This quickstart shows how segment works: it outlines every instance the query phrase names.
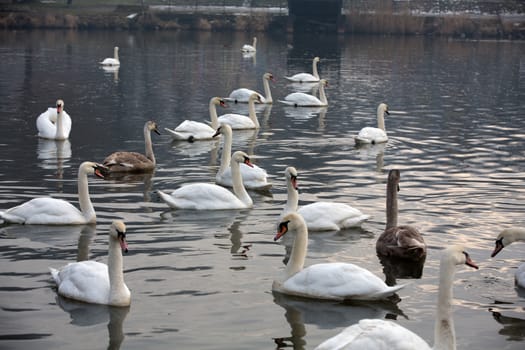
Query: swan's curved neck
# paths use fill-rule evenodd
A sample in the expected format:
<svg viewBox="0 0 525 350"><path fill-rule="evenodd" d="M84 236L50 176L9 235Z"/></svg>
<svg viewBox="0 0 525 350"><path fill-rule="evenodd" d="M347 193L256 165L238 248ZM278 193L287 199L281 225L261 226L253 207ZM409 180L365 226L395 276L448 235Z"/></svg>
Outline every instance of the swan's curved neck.
<svg viewBox="0 0 525 350"><path fill-rule="evenodd" d="M253 205L253 201L247 192L244 186L240 169L240 165L237 161L233 161L231 165L233 192L247 207L251 207Z"/></svg>
<svg viewBox="0 0 525 350"><path fill-rule="evenodd" d="M377 118L378 128L381 129L386 132L385 125L384 117L384 113L382 110L378 110L377 113Z"/></svg>
<svg viewBox="0 0 525 350"><path fill-rule="evenodd" d="M287 177L287 200L286 205L284 211L284 213L292 212L296 212L298 208L298 192L294 187L290 178Z"/></svg>
<svg viewBox="0 0 525 350"><path fill-rule="evenodd" d="M297 228L295 237L290 257L285 269L286 279L292 276L303 269L306 255L307 251L308 239L308 232L306 224L303 220Z"/></svg>
<svg viewBox="0 0 525 350"><path fill-rule="evenodd" d="M122 251L119 243L114 238L110 237L109 241L108 260L108 270L110 286L110 292L109 299L110 304L113 300L120 300L120 296L124 285L125 285L123 273L123 266Z"/></svg>
<svg viewBox="0 0 525 350"><path fill-rule="evenodd" d="M512 242L521 241L525 241L525 229L519 228L511 228L506 230L508 231L506 232L510 232L511 234L507 236L507 240L512 243Z"/></svg>
<svg viewBox="0 0 525 350"><path fill-rule="evenodd" d="M224 138L224 142L219 171L219 173L223 174L230 166L231 162L232 136L232 133L231 128L223 127L222 128L221 133L223 134Z"/></svg>
<svg viewBox="0 0 525 350"><path fill-rule="evenodd" d="M325 105L327 105L328 104L327 99L324 88L324 84L322 83L321 82L319 89L319 98L321 102Z"/></svg>
<svg viewBox="0 0 525 350"><path fill-rule="evenodd" d="M317 60L313 60L312 65L312 74L315 78L319 79L319 76L317 68Z"/></svg>
<svg viewBox="0 0 525 350"><path fill-rule="evenodd" d="M255 106L255 101L254 99L250 99L249 102L249 117L257 128L261 127L260 126L256 113Z"/></svg>
<svg viewBox="0 0 525 350"><path fill-rule="evenodd" d="M148 127L147 124L144 128L145 149L145 156L149 159L151 160L154 165L156 164L156 160L153 151L151 136L151 132Z"/></svg>
<svg viewBox="0 0 525 350"><path fill-rule="evenodd" d="M114 59L118 61L119 59L118 52L118 48L114 48Z"/></svg>
<svg viewBox="0 0 525 350"><path fill-rule="evenodd" d="M273 101L272 94L271 96L271 91L269 83L269 79L263 78L263 84L264 88L265 96L266 103L272 103Z"/></svg>
<svg viewBox="0 0 525 350"><path fill-rule="evenodd" d="M63 125L63 108L61 108L59 113L57 109L57 113L56 130L55 139L60 140L66 139L65 138L65 137Z"/></svg>
<svg viewBox="0 0 525 350"><path fill-rule="evenodd" d="M209 111L211 122L211 127L216 130L219 126L218 116L217 114L216 105L214 101L212 99L209 104Z"/></svg>
<svg viewBox="0 0 525 350"><path fill-rule="evenodd" d="M440 275L438 297L434 335L434 345L433 349L440 350L447 350L456 349L455 330L452 315L452 289L455 272L455 263L445 256L441 259L440 268Z"/></svg>
<svg viewBox="0 0 525 350"><path fill-rule="evenodd" d="M253 44L252 45L254 49L256 49L257 39L255 36L253 39Z"/></svg>
<svg viewBox="0 0 525 350"><path fill-rule="evenodd" d="M398 226L398 191L397 193L398 186L396 182L389 179L387 184L386 203L386 229Z"/></svg>
<svg viewBox="0 0 525 350"><path fill-rule="evenodd" d="M96 223L96 214L90 198L89 190L88 185L88 180L86 171L80 167L78 177L78 191L79 203L80 209L87 223Z"/></svg>

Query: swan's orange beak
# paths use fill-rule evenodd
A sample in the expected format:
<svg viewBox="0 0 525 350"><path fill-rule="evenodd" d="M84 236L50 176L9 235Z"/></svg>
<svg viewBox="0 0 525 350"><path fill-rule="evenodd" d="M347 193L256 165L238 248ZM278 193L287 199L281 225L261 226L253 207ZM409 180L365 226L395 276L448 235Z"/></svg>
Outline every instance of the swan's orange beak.
<svg viewBox="0 0 525 350"><path fill-rule="evenodd" d="M126 254L128 251L128 245L125 236L125 234L120 234L119 232L119 241L122 251L124 251Z"/></svg>
<svg viewBox="0 0 525 350"><path fill-rule="evenodd" d="M249 158L245 157L244 164L248 166L253 168L253 164L251 163Z"/></svg>
<svg viewBox="0 0 525 350"><path fill-rule="evenodd" d="M225 107L223 108L227 108L228 107L225 101L224 100L220 100L220 106Z"/></svg>
<svg viewBox="0 0 525 350"><path fill-rule="evenodd" d="M492 252L491 257L493 257L497 255L504 247L503 244L502 239L498 239L500 240L496 240L495 245L494 251Z"/></svg>
<svg viewBox="0 0 525 350"><path fill-rule="evenodd" d="M94 172L95 176L96 176L103 179L109 174L109 169L106 167L100 164L96 164L98 165L94 166Z"/></svg>
<svg viewBox="0 0 525 350"><path fill-rule="evenodd" d="M57 113L60 113L62 110L62 105L61 104L57 104Z"/></svg>
<svg viewBox="0 0 525 350"><path fill-rule="evenodd" d="M281 222L279 225L277 233L274 238L274 241L276 241L288 232L288 221L284 222Z"/></svg>
<svg viewBox="0 0 525 350"><path fill-rule="evenodd" d="M468 266L472 267L476 269L480 269L479 268L471 259L469 255L465 253L466 257L466 262L464 263Z"/></svg>
<svg viewBox="0 0 525 350"><path fill-rule="evenodd" d="M295 190L299 190L298 189L297 177L296 176L292 176L291 178L291 182L292 186Z"/></svg>

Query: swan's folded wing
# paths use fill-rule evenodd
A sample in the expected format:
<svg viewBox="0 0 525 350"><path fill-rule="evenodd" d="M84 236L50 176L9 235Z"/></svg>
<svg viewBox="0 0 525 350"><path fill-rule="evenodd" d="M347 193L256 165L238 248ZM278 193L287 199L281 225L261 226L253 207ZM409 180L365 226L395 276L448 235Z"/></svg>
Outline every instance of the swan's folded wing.
<svg viewBox="0 0 525 350"><path fill-rule="evenodd" d="M351 350L373 349L380 350L411 349L426 350L430 349L427 343L416 334L394 322L377 319L363 319L357 324L348 327L333 337L328 339L315 348L315 350L334 350L338 349Z"/></svg>
<svg viewBox="0 0 525 350"><path fill-rule="evenodd" d="M5 221L14 223L37 224L53 224L57 225L64 224L70 224L85 223L85 219L80 211L70 203L64 200L47 197L42 197L33 199L18 206L11 208L0 215Z"/></svg>
<svg viewBox="0 0 525 350"><path fill-rule="evenodd" d="M108 270L107 265L93 261L85 261L81 262L73 263L67 265L58 272L60 283L58 289L59 294L66 297L91 303L104 304L108 302L110 288Z"/></svg>

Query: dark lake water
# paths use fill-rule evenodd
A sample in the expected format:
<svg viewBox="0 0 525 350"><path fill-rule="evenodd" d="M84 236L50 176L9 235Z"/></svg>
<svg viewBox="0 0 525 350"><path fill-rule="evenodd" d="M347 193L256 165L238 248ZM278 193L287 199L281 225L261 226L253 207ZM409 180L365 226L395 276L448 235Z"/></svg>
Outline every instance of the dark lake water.
<svg viewBox="0 0 525 350"><path fill-rule="evenodd" d="M282 106L258 107L259 132L234 132L234 148L256 155L253 162L266 169L274 186L269 194L251 192L254 209L219 212L172 211L156 197L155 190L172 190L187 182L213 182L220 158L220 141L173 143L169 135L153 136L157 167L153 176L112 181L90 178L90 192L98 217L97 227L0 226L0 347L4 349L173 349L274 349L279 348L310 349L362 318L392 318L432 343L440 249L461 242L480 267L478 271L459 267L454 286L454 317L459 349L523 349L525 345L525 291L514 288L514 270L525 261L525 245L517 243L490 260L495 237L502 228L525 225L525 42L461 41L428 38L305 36L288 37L259 34L256 57L242 57L239 47L251 41L251 33L154 32L150 33L34 31L0 32L0 211L37 196L50 195L77 203L76 175L79 164L85 160L101 161L114 150L144 151L142 129L146 120L156 120L161 128L176 126L185 119L208 121L208 100L213 96L225 96L240 86L262 90L262 75L269 70L277 79L271 86L274 101L295 90L283 76L311 70L312 57L320 56L319 74L329 80L327 109L304 109ZM273 242L274 229L287 196L283 172L288 165L298 168L301 204L323 199L345 202L373 217L359 229L311 234L307 264L330 261L353 262L386 278L375 253L375 240L384 228L386 179L389 169L401 169L400 222L417 226L430 247L421 279L397 279L410 285L400 291L398 304L342 304L299 300L271 294L272 280L283 270L284 245ZM47 267L60 267L81 257L106 262L108 226L114 218L122 218L128 226L129 253L124 257L125 280L132 293L132 306L122 309L76 303L58 297ZM69 141L63 144L38 139L34 120L60 97L74 122ZM375 126L375 109L383 101L396 113L385 119L390 141L382 147L355 149L353 138L363 126ZM96 63L112 54L114 45L120 46L121 69L107 73ZM218 112L246 112L247 107L232 105Z"/></svg>

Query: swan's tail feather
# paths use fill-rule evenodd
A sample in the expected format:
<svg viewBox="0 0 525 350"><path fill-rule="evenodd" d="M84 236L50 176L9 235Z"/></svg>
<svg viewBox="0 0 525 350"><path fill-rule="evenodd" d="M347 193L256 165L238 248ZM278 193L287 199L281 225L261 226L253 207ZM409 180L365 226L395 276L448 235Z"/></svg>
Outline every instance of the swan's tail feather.
<svg viewBox="0 0 525 350"><path fill-rule="evenodd" d="M374 298L379 300L380 299L384 299L390 296L391 296L406 286L408 285L406 284L402 284L404 285L389 286L388 288L381 292L379 292L373 295Z"/></svg>
<svg viewBox="0 0 525 350"><path fill-rule="evenodd" d="M5 223L10 223L23 224L25 223L25 219L24 218L9 214L9 213L2 211L0 211L0 220L2 220L4 224Z"/></svg>
<svg viewBox="0 0 525 350"><path fill-rule="evenodd" d="M49 267L50 272L53 278L57 285L60 284L59 270Z"/></svg>
<svg viewBox="0 0 525 350"><path fill-rule="evenodd" d="M176 131L172 129L166 128L165 126L164 130L170 134L174 139L179 140L188 140L188 137L183 135Z"/></svg>

